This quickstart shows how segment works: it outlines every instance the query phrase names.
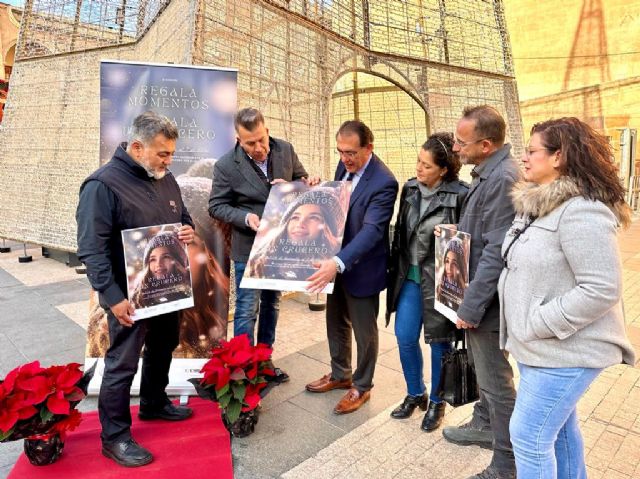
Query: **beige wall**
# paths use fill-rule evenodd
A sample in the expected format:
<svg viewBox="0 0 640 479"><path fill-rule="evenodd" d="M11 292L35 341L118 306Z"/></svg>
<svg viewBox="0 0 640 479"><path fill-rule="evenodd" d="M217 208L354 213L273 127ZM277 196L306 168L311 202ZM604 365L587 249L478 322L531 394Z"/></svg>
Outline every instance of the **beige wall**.
<svg viewBox="0 0 640 479"><path fill-rule="evenodd" d="M561 5L553 0L505 0L505 9L511 40L525 137L533 124L539 121L560 116L577 116L613 139L612 144L617 148L618 128L628 127L640 130L640 0L564 0ZM592 5L595 9L583 11L583 5Z"/></svg>
<svg viewBox="0 0 640 479"><path fill-rule="evenodd" d="M505 10L512 46L516 76L521 101L562 92L567 71L571 70L569 90L606 82L640 76L640 0L544 0L504 0ZM602 22L597 21L597 12L593 12L592 20L584 18L582 34L578 33L583 4L601 4ZM609 54L609 57L574 59L572 70L570 58L572 51L577 55L588 56ZM606 42L604 50L599 41L601 31ZM615 55L624 52L638 52L630 55Z"/></svg>

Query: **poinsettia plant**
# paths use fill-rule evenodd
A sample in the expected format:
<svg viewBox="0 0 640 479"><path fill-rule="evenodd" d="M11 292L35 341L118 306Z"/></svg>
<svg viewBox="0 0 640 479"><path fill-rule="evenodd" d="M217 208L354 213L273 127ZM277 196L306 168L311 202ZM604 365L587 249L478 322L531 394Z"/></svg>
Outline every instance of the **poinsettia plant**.
<svg viewBox="0 0 640 479"><path fill-rule="evenodd" d="M267 386L266 377L275 375L270 360L272 348L264 344L251 345L248 335L244 334L235 337L229 341L221 341L211 350L211 357L201 370L204 375L201 379L195 378L190 380L201 397L217 402L228 422L233 424L240 416L241 412L253 411L259 404L261 399L261 393Z"/></svg>
<svg viewBox="0 0 640 479"><path fill-rule="evenodd" d="M67 431L72 431L80 424L81 413L74 408L86 396L86 388L95 370L95 366L83 374L78 363L43 368L37 360L14 369L8 373L4 380L0 380L0 442L29 438L43 438L57 433L63 438Z"/></svg>

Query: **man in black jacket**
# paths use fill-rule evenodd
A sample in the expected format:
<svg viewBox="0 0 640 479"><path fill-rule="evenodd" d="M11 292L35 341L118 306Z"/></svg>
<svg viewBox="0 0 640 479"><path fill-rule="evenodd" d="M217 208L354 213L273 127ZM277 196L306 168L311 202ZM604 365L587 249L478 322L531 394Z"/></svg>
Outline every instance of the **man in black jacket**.
<svg viewBox="0 0 640 479"><path fill-rule="evenodd" d="M141 349L145 346L142 364L139 419L184 420L192 414L191 409L173 405L165 393L173 350L178 345L179 333L178 316L176 312L134 322L131 317L135 310L127 299L127 279L121 234L121 230L172 223L182 223L177 236L186 245L193 241L193 222L183 203L178 185L168 169L175 151L178 131L168 118L149 111L135 118L129 143L120 145L111 160L87 178L82 184L76 216L78 227L78 257L86 265L88 278L93 288L98 292L100 304L107 311L110 341L110 346L105 357L105 367L98 403L102 432L102 454L125 467L142 466L152 461L151 453L136 443L131 436L130 389L138 365Z"/></svg>
<svg viewBox="0 0 640 479"><path fill-rule="evenodd" d="M253 343L256 323L258 323L257 342L272 346L275 340L275 331L278 318L280 293L276 291L240 288L240 284L272 184L285 181L307 180L307 173L290 143L270 136L261 112L253 108L245 108L236 113L235 122L237 142L234 148L215 162L212 188L209 204L209 212L212 217L232 225L231 257L234 262L236 293L236 299L234 319L234 335L247 334ZM289 380L288 374L276 367L274 381L281 383ZM308 183L313 186L319 182L319 178L311 178Z"/></svg>

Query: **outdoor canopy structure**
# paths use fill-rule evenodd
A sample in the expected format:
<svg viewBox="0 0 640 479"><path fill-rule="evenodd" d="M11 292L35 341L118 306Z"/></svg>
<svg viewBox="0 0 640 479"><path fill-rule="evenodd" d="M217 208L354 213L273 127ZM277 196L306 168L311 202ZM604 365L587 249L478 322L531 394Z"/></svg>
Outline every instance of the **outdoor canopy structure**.
<svg viewBox="0 0 640 479"><path fill-rule="evenodd" d="M358 117L370 125L376 138L375 149L402 182L413 175L418 149L430 132L453 129L465 105L491 104L507 117L509 139L518 152L522 147L522 130L508 34L501 0L188 0L27 0L8 102L0 136L0 236L69 251L76 250L74 214L80 182L98 166L99 92L99 64L101 59L210 65L238 68L238 106L256 106L264 112L272 135L291 141L308 170L330 180L338 160L333 148L335 131L342 121Z"/></svg>

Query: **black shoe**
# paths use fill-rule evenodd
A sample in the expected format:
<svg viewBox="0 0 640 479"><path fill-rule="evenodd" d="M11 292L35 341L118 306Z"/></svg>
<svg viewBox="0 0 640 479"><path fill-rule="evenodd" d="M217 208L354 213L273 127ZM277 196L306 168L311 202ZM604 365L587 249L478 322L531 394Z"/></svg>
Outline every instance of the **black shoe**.
<svg viewBox="0 0 640 479"><path fill-rule="evenodd" d="M289 381L290 379L289 375L281 369L276 367L274 368L273 369L276 375L270 376L266 376L265 379L269 382L273 382L279 384L284 383Z"/></svg>
<svg viewBox="0 0 640 479"><path fill-rule="evenodd" d="M446 403L443 401L439 403L434 403L432 400L429 404L428 409L422 421L421 425L421 429L425 431L430 432L436 429L441 425L445 412Z"/></svg>
<svg viewBox="0 0 640 479"><path fill-rule="evenodd" d="M409 418L413 413L418 406L422 411L426 411L429 401L428 395L416 396L407 395L404 400L405 401L390 413L391 417L397 419L402 419Z"/></svg>
<svg viewBox="0 0 640 479"><path fill-rule="evenodd" d="M189 418L193 412L191 408L183 406L177 406L171 403L158 410L152 410L140 408L138 416L140 420L149 420L162 419L172 421L180 421Z"/></svg>
<svg viewBox="0 0 640 479"><path fill-rule="evenodd" d="M110 443L102 443L102 453L104 456L113 460L120 465L126 467L139 467L150 463L153 459L152 454L147 450L139 445L131 437L128 440L118 441Z"/></svg>

